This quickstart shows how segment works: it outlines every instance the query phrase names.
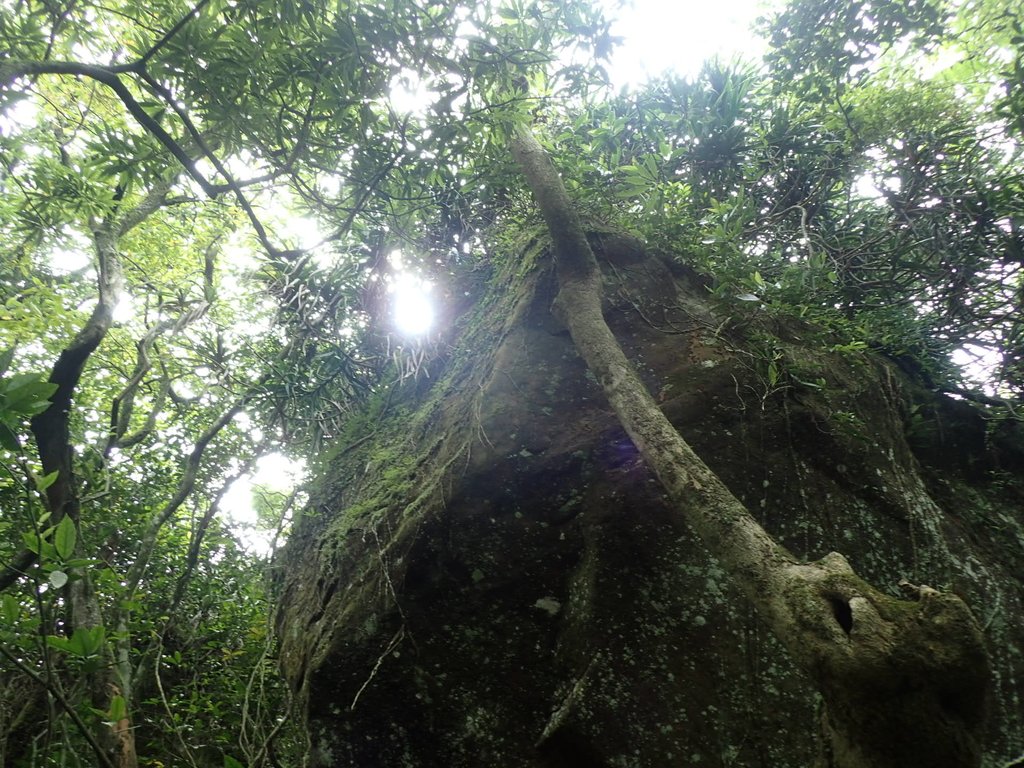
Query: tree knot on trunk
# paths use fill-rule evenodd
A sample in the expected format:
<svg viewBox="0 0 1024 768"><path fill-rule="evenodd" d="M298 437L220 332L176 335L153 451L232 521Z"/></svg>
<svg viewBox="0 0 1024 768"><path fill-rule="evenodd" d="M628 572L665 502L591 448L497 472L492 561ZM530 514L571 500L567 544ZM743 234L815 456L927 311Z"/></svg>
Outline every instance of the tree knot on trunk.
<svg viewBox="0 0 1024 768"><path fill-rule="evenodd" d="M989 668L981 630L965 603L956 595L903 582L900 589L913 598L912 602L879 592L854 574L843 556L831 553L801 572L817 598L809 600L800 609L818 612L818 628L806 613L798 625L796 654L803 656L808 672L818 679L827 710L827 732L835 767L849 768L977 766L980 762L980 738L989 684Z"/></svg>

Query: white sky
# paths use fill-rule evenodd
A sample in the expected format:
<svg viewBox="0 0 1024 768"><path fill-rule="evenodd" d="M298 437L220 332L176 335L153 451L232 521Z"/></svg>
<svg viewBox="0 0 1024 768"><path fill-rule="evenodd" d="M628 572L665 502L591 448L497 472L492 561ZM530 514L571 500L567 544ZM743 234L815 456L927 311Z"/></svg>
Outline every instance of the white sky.
<svg viewBox="0 0 1024 768"><path fill-rule="evenodd" d="M718 0L712 3L705 0L627 0L627 5L616 14L614 8L617 0L606 0L610 15L617 14L621 18L612 28L612 34L626 38L613 57L609 72L615 86L636 85L648 77L672 70L682 75L692 75L698 72L703 61L716 56L726 60L739 56L753 59L763 54L764 44L749 31L753 22L763 11L764 3L759 0Z"/></svg>
<svg viewBox="0 0 1024 768"><path fill-rule="evenodd" d="M304 479L306 472L305 463L293 461L277 452L266 455L257 461L255 472L241 477L232 484L220 503L228 522L241 543L250 551L258 555L268 555L274 530L264 530L259 527L253 503L253 495L259 486L267 490L287 494Z"/></svg>

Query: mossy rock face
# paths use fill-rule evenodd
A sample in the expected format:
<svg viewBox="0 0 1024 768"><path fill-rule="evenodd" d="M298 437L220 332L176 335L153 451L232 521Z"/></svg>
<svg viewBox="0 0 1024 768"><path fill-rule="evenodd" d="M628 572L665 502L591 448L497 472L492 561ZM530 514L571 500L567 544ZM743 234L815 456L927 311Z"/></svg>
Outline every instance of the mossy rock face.
<svg viewBox="0 0 1024 768"><path fill-rule="evenodd" d="M310 733L310 766L521 767L809 766L818 757L818 705L809 682L798 673L701 545L669 508L549 309L555 291L550 273L510 268L495 275L490 292L465 316L445 369L379 413L372 438L329 461L309 518L300 523L286 554L278 624L284 670L297 691ZM979 443L968 415L957 440L942 444L933 422L952 419L947 401L912 389L893 367L867 355L829 355L802 334L766 325L795 375L784 387L769 385L750 330L723 332L725 318L686 271L646 254L631 240L603 235L592 242L608 242L606 318L674 425L771 533L798 555L812 559L837 550L870 582L895 594L899 579L953 589L967 600L985 627L995 676L987 759L992 766L1024 749L1024 623L1022 504L1019 429Z"/></svg>

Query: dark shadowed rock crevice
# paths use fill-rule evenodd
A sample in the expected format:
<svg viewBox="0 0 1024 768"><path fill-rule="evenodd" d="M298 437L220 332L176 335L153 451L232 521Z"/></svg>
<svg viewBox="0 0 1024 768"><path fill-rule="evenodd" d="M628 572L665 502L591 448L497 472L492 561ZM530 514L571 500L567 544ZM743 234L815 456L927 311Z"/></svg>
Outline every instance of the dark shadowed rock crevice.
<svg viewBox="0 0 1024 768"><path fill-rule="evenodd" d="M427 379L409 382L339 440L306 519L298 525L286 557L278 623L284 668L307 715L313 766L808 766L819 757L818 706L813 690L733 588L728 576L666 506L660 487L641 463L549 307L556 291L551 273L532 266L539 242L519 246L495 272L490 290L464 318L450 352ZM605 233L593 237L605 270L606 319L663 409L690 444L776 539L801 558L841 551L863 577L896 595L900 579L951 589L966 599L984 626L995 678L987 752L991 766L1024 748L1022 714L1022 551L1019 429L980 423L975 407L914 388L896 368L872 356L828 353L816 331L758 315L748 307L711 307L700 281L666 259L647 254L627 237ZM768 344L783 365L784 380L767 379ZM838 601L837 622L854 619Z"/></svg>

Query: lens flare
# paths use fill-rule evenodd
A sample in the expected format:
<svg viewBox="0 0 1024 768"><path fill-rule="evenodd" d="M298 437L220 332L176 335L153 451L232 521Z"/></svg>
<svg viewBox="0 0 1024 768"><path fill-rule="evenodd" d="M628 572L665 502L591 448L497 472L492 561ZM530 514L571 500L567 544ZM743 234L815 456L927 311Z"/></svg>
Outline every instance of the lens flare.
<svg viewBox="0 0 1024 768"><path fill-rule="evenodd" d="M394 324L398 331L408 336L419 336L428 332L434 324L434 306L430 296L430 284L411 275L406 274L400 276L393 285Z"/></svg>

